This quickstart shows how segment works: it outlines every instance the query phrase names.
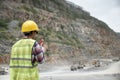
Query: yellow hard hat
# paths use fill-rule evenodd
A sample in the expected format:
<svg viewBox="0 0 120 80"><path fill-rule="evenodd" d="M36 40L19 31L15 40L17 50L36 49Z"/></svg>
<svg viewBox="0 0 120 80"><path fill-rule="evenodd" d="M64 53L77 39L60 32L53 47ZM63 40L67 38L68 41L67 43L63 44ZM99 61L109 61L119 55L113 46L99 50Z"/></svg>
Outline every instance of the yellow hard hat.
<svg viewBox="0 0 120 80"><path fill-rule="evenodd" d="M22 28L21 31L24 32L37 31L39 31L38 25L33 21L32 20L28 20L26 21L22 24Z"/></svg>

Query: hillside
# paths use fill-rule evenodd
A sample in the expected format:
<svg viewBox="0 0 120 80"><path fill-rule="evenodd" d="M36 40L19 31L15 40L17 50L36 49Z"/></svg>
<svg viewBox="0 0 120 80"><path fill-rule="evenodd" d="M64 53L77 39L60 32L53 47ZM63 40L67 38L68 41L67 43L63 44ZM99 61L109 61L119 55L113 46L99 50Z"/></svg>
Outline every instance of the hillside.
<svg viewBox="0 0 120 80"><path fill-rule="evenodd" d="M120 39L120 33L117 33L117 34Z"/></svg>
<svg viewBox="0 0 120 80"><path fill-rule="evenodd" d="M120 53L120 41L117 36L115 32L108 27L105 23L93 17L89 14L89 12L83 10L82 8L64 0L46 0L48 1L42 0L0 0L0 59L2 56L2 60L1 63L4 63L9 62L9 55L7 61L5 61L5 56L10 54L10 50L12 45L18 40L21 38L22 34L20 31L21 27L21 23L29 19L34 20L39 26L41 30L37 39L37 41L38 41L40 37L44 37L45 40L48 47L48 49L46 53L46 59L49 61L53 62L57 62L60 60L70 61L77 60L86 60L94 58L109 58L116 57L120 56L119 51Z"/></svg>

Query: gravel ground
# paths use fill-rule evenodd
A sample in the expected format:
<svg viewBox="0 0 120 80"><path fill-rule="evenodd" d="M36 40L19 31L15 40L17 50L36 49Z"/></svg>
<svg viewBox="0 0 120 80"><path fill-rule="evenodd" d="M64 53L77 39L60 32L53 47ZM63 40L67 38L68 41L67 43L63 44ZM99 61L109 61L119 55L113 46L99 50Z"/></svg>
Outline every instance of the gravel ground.
<svg viewBox="0 0 120 80"><path fill-rule="evenodd" d="M106 68L107 67L103 68L105 67L93 68L85 69L74 71L70 71L70 66L66 65L68 66L63 66L63 65L58 67L58 66L47 64L49 63L45 63L43 66L43 64L38 66L41 67L40 70L40 80L120 80L120 62L115 62L117 63L113 63ZM0 80L9 80L9 73L5 75L0 75ZM9 66L4 65L4 66L8 67Z"/></svg>

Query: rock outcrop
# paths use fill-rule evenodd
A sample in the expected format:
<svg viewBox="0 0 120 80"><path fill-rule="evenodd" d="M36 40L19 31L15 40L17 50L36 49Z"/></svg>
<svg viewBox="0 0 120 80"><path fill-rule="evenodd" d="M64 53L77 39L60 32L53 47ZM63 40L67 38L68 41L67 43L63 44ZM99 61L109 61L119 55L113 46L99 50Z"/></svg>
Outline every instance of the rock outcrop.
<svg viewBox="0 0 120 80"><path fill-rule="evenodd" d="M108 27L105 23L91 16L90 16L89 12L82 10L82 8L64 0L47 0L49 1L41 0L1 0L0 3L0 50L0 54L10 54L10 51L12 46L16 41L20 39L22 34L20 31L21 27L21 23L29 19L34 20L38 24L41 29L41 30L37 39L38 41L40 37L44 37L45 41L48 46L48 49L46 53L47 59L47 61L51 60L54 62L61 60L72 61L77 60L77 61L82 59L83 61L87 59L87 60L93 58L108 58L120 56L119 51L120 53L120 41L118 37L115 32ZM3 64L4 63L5 57L4 59L0 59L1 60L3 60ZM10 60L6 61L9 62L9 61Z"/></svg>

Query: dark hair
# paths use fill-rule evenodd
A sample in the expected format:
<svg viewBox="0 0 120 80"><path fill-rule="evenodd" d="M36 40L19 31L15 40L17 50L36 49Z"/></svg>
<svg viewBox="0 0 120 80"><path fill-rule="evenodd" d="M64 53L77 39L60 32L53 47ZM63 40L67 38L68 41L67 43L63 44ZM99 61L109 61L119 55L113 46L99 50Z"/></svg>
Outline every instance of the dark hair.
<svg viewBox="0 0 120 80"><path fill-rule="evenodd" d="M33 32L36 32L38 35L38 31L29 31L31 32L26 32L22 33L26 36L28 36L32 35Z"/></svg>

